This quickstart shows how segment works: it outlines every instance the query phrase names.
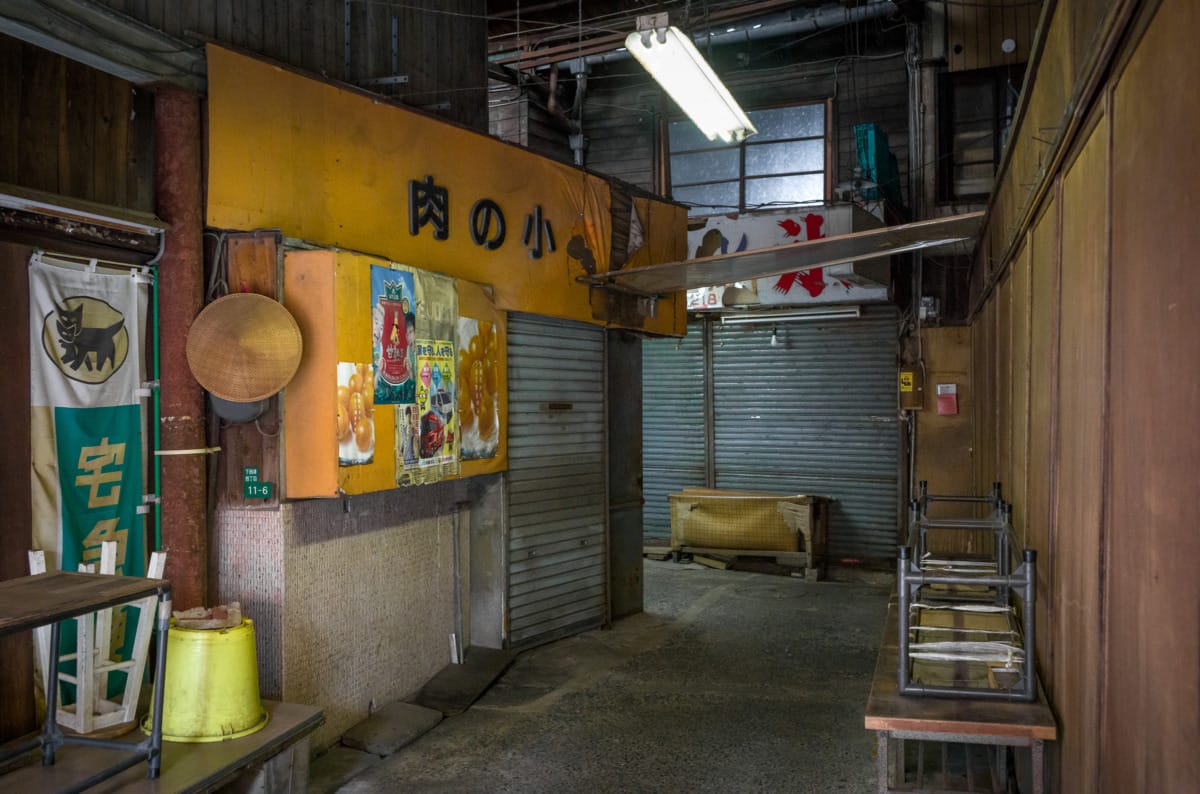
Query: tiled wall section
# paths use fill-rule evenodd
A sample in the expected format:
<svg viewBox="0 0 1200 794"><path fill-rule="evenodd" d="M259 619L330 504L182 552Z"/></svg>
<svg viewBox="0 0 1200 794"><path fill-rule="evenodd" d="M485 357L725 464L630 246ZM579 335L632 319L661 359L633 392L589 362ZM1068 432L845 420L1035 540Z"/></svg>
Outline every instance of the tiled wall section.
<svg viewBox="0 0 1200 794"><path fill-rule="evenodd" d="M315 500L285 504L282 509L284 529L284 566L287 594L283 617L283 699L318 705L325 711L325 724L314 737L314 748L332 744L342 732L367 716L372 701L377 707L412 694L449 661L449 635L455 627L454 590L453 510L466 492L461 483L447 483L332 500Z"/></svg>
<svg viewBox="0 0 1200 794"><path fill-rule="evenodd" d="M216 516L214 531L214 560L213 573L218 602L240 601L245 615L254 621L256 637L260 692L264 698L279 699L282 691L283 644L282 640L285 586L282 519L279 510L241 510L219 509Z"/></svg>

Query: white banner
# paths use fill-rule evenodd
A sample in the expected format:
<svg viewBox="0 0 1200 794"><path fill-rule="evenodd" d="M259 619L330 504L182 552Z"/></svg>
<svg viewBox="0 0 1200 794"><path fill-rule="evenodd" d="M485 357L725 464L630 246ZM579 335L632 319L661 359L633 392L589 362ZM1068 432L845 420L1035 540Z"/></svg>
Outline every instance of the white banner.
<svg viewBox="0 0 1200 794"><path fill-rule="evenodd" d="M149 277L130 271L102 271L35 252L29 263L33 522L33 545L51 555L50 565L73 570L78 563L97 559L102 540L119 541L118 570L127 575L144 573L143 523L137 509L142 502L143 464L142 415L138 393L144 373L143 345Z"/></svg>

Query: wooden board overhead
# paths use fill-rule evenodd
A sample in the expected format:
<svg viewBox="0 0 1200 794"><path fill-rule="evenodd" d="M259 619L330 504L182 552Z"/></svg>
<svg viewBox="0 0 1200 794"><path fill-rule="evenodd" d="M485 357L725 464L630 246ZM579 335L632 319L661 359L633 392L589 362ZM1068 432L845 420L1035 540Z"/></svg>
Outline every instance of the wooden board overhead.
<svg viewBox="0 0 1200 794"><path fill-rule="evenodd" d="M958 215L736 253L706 257L601 274L579 279L600 286L608 286L650 295L723 284L887 256L905 252L973 241L983 217L983 211Z"/></svg>

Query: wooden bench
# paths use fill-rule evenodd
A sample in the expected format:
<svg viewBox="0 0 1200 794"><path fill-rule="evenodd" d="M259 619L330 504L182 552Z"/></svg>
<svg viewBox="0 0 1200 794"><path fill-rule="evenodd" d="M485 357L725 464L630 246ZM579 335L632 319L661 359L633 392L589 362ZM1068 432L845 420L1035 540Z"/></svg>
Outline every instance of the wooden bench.
<svg viewBox="0 0 1200 794"><path fill-rule="evenodd" d="M128 769L90 789L100 794L119 792L123 794L194 793L212 791L236 782L236 791L278 794L285 792L303 792L306 788L310 750L308 738L324 721L322 712L317 707L271 701L262 701L269 720L262 730L237 739L200 743L163 742L159 777L151 779L138 769ZM17 769L0 778L0 791L43 792L67 790L110 762L109 751L86 746L62 754L55 765L47 767L34 764ZM142 731L138 730L115 741L133 746L142 738Z"/></svg>
<svg viewBox="0 0 1200 794"><path fill-rule="evenodd" d="M1005 791L1007 747L1030 747L1032 754L1032 778L1034 794L1045 794L1044 742L1057 739L1056 723L1042 691L1038 687L1038 698L1033 702L975 700L964 698L919 697L899 695L897 683L899 621L897 605L894 601L889 607L874 677L865 715L865 728L877 732L877 773L879 794L892 794L898 792L947 791L944 780L937 788L921 788L921 781L911 786L906 781L904 766L904 740L918 740L993 746L998 748L993 780L999 780L1000 791ZM897 742L897 753L893 757L890 752L892 740Z"/></svg>

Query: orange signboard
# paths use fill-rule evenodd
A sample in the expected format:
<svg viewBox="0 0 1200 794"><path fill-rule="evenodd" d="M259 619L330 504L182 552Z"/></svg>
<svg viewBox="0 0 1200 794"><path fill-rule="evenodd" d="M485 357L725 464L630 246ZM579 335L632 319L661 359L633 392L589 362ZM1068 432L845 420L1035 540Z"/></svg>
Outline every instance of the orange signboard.
<svg viewBox="0 0 1200 794"><path fill-rule="evenodd" d="M488 286L495 308L670 334L685 333L684 299L680 293L662 297L652 318L578 280L581 276L608 271L612 256L611 187L602 177L342 85L311 77L209 44L208 225L230 229L280 228L285 235L322 245L372 253L417 268ZM632 203L643 244L619 258L627 268L683 259L686 253L686 210L668 202L638 197Z"/></svg>

